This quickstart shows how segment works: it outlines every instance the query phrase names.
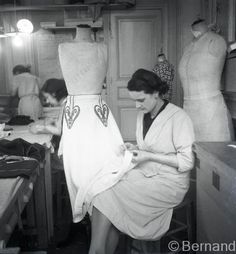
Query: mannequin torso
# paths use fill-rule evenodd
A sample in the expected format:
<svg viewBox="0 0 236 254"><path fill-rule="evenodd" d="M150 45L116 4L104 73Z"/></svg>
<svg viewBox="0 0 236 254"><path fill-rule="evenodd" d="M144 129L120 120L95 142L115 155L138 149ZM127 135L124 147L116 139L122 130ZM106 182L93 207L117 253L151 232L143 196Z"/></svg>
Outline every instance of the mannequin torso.
<svg viewBox="0 0 236 254"><path fill-rule="evenodd" d="M100 94L101 92L103 83L106 75L107 67L107 49L105 44L101 43L97 43L92 40L90 28L85 28L77 27L76 34L74 41L67 43L63 43L59 45L59 58L64 79L65 79L67 88L69 94L73 95L86 94Z"/></svg>

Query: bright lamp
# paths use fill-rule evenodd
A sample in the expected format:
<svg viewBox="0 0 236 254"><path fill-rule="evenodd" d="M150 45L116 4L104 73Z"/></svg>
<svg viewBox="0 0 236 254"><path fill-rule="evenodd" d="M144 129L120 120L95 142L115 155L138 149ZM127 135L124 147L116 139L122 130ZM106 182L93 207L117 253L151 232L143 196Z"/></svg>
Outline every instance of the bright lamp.
<svg viewBox="0 0 236 254"><path fill-rule="evenodd" d="M20 19L17 23L17 27L19 31L20 32L24 33L28 33L28 34L33 32L33 25L31 21L27 19Z"/></svg>

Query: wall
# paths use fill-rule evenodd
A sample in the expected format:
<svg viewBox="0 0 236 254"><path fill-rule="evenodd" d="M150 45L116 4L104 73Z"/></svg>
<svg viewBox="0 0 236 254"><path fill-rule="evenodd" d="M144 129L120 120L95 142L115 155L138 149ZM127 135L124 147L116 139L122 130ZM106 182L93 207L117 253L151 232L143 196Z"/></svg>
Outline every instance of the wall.
<svg viewBox="0 0 236 254"><path fill-rule="evenodd" d="M166 35L167 41L166 52L168 59L175 67L175 82L173 98L173 102L178 105L182 105L182 91L177 69L179 61L182 55L183 49L190 41L192 37L190 30L190 25L197 17L205 15L211 19L214 19L214 15L209 15L215 7L213 0L166 0L168 1L160 0L137 0L136 9L150 9L166 4L167 17L166 24L168 28L168 34ZM42 71L39 65L39 61L38 57L40 53L34 49L38 46L37 40L31 39L23 51L26 56L23 57L10 47L10 40L8 43L8 49L6 58L11 58L11 61L4 61L5 68L7 69L6 77L1 75L0 82L1 93L9 93L9 88L11 81L11 70L14 64L20 62L32 64L33 73L37 75L41 75ZM64 18L68 13L56 10L58 11L36 11L20 13L17 13L17 17L22 16L27 16L31 18L35 27L35 31L39 30L41 21L55 21L58 27L59 26L63 25ZM14 22L13 14L15 13L6 13L8 17L8 22ZM56 44L62 40L64 40L63 36L58 35L58 31L57 33ZM219 23L223 21L223 16L219 16ZM75 15L77 13L69 11L71 16ZM225 8L222 1L218 0L221 4ZM0 67L0 71L2 71L4 67ZM43 74L44 75L43 80L48 76ZM13 21L9 21L10 17ZM1 57L1 61L3 61ZM225 31L225 24L224 29Z"/></svg>

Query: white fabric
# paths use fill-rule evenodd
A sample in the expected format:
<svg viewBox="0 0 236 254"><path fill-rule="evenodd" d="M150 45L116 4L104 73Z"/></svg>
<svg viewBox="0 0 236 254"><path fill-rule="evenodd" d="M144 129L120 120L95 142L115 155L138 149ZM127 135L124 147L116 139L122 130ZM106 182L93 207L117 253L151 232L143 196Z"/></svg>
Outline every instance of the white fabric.
<svg viewBox="0 0 236 254"><path fill-rule="evenodd" d="M185 49L179 64L179 73L184 92L184 108L191 118L193 122L197 141L229 141L233 139L234 135L233 136L232 120L220 91L221 83L221 77L226 55L226 43L223 37L211 31L209 31L199 38L191 42Z"/></svg>
<svg viewBox="0 0 236 254"><path fill-rule="evenodd" d="M18 113L19 115L23 115L30 116L32 120L36 120L40 117L41 117L43 112L41 103L39 97L39 78L29 73L23 73L21 74L15 75L13 78L13 94L18 93L18 95L20 99L18 107Z"/></svg>
<svg viewBox="0 0 236 254"><path fill-rule="evenodd" d="M173 207L177 206L183 199L189 187L189 173L193 166L194 160L192 149L192 145L194 141L194 135L192 123L189 117L183 110L176 106L169 103L166 107L156 118L152 124L143 140L143 113L140 112L137 119L137 127L136 136L139 149L141 149L155 153L170 154L176 154L179 162L179 169L155 162L146 162L136 167L130 171L113 187L101 193L94 198L93 205L98 209L121 231L136 239L151 240L158 240L168 230L172 215Z"/></svg>
<svg viewBox="0 0 236 254"><path fill-rule="evenodd" d="M219 94L213 96L200 99L184 99L184 108L192 120L193 122L196 139L198 141L202 141L221 142L234 140L233 129L231 117L227 108L222 93L217 93Z"/></svg>
<svg viewBox="0 0 236 254"><path fill-rule="evenodd" d="M13 128L13 129L14 130L10 131L10 135L7 137L4 138L8 140L13 140L19 138L20 138L30 143L38 143L38 144L46 146L48 148L53 149L52 146L51 142L52 136L51 134L34 134L31 132L30 131L30 126L28 125L19 125L15 126L7 126Z"/></svg>
<svg viewBox="0 0 236 254"><path fill-rule="evenodd" d="M106 103L100 101L100 95L83 95L81 96L68 96L65 111L67 106L70 108L79 107L79 113L72 125L68 129L68 122L64 119L63 123L62 148L63 157L66 179L71 202L74 222L82 220L86 213L94 196L112 186L119 181L124 174L132 167L131 161L132 157L131 153L127 152L125 154L121 153L120 147L124 144L121 135L111 112L109 111L107 125L106 127L94 112L94 106Z"/></svg>

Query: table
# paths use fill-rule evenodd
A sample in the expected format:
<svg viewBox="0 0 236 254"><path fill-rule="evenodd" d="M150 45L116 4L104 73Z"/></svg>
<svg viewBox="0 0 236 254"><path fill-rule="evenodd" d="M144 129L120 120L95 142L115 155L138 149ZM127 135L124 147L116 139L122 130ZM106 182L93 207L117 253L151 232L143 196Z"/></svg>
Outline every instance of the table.
<svg viewBox="0 0 236 254"><path fill-rule="evenodd" d="M236 141L232 142L196 142L194 145L194 151L196 155L197 181L197 241L200 243L219 243L230 244L235 241L236 225L236 221L235 217L236 211L236 186L235 182L236 176ZM233 251L229 251L226 253L236 253ZM209 251L208 253L213 253Z"/></svg>
<svg viewBox="0 0 236 254"><path fill-rule="evenodd" d="M20 177L12 178L1 178L0 181L0 240L0 250L4 248L14 229L17 222L19 226L22 226L21 218L21 214L26 205L29 201L33 190L37 181L39 169L37 166L30 176L29 179Z"/></svg>
<svg viewBox="0 0 236 254"><path fill-rule="evenodd" d="M12 140L13 140L17 138L21 138L30 143L37 143L45 146L46 148L45 159L43 163L41 163L40 168L43 169L44 174L43 175L44 180L42 183L44 186L45 190L46 208L47 230L47 237L48 242L51 242L54 233L53 230L53 217L52 194L51 163L50 159L51 147L51 141L52 135L50 134L34 134L29 131L28 125L24 126L5 126L8 128L12 128L11 134L5 139ZM46 245L43 241L42 239L42 245ZM42 185L38 187L42 189ZM40 189L38 193L40 194Z"/></svg>

